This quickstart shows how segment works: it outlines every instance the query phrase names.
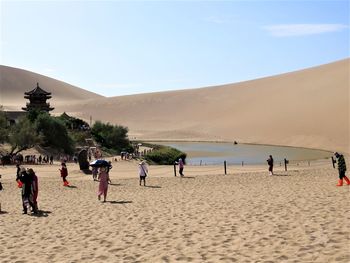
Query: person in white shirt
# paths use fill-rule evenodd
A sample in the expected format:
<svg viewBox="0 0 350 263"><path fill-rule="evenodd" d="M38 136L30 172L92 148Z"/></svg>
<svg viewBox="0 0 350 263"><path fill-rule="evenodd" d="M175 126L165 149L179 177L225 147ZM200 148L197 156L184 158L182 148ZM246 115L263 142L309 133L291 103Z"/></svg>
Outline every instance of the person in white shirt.
<svg viewBox="0 0 350 263"><path fill-rule="evenodd" d="M139 170L140 182L140 186L142 181L144 182L144 186L146 186L146 179L148 171L148 169L146 161L141 161L143 162L139 163Z"/></svg>

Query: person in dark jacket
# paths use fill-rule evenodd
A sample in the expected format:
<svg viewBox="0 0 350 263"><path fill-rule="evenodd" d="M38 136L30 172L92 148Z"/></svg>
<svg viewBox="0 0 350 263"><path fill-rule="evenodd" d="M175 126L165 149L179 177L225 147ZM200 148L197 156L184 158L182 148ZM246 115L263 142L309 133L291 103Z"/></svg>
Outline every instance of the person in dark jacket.
<svg viewBox="0 0 350 263"><path fill-rule="evenodd" d="M23 214L27 214L27 211L30 206L35 214L37 212L35 206L33 202L33 199L34 195L32 186L33 180L32 176L23 168L21 168L21 175L20 180L22 183L22 200L23 210Z"/></svg>
<svg viewBox="0 0 350 263"><path fill-rule="evenodd" d="M348 186L349 184L350 186L350 181L345 175L347 169L346 166L345 160L343 155L337 152L334 154L337 159L338 168L339 176L339 180L337 186L342 186L343 184L343 180L344 178Z"/></svg>
<svg viewBox="0 0 350 263"><path fill-rule="evenodd" d="M21 168L19 163L17 163L16 166L17 169L16 174L16 180L18 187L18 188L22 188L22 183L20 179L21 175Z"/></svg>
<svg viewBox="0 0 350 263"><path fill-rule="evenodd" d="M31 198L30 198L34 208L33 211L35 213L37 213L38 209L37 199L39 190L38 185L38 178L35 173L33 169L32 170L31 168L27 170L27 172L30 176L32 181L31 188Z"/></svg>
<svg viewBox="0 0 350 263"><path fill-rule="evenodd" d="M269 173L269 175L273 175L273 169L274 161L271 154L270 156L269 154L269 159L267 161L269 168L268 167Z"/></svg>

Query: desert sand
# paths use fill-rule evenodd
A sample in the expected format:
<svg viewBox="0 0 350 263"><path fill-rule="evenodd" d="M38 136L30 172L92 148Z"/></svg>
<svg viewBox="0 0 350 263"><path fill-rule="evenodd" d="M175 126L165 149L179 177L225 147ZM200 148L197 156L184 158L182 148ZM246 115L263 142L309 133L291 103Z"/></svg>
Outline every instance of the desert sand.
<svg viewBox="0 0 350 263"><path fill-rule="evenodd" d="M109 186L107 203L98 202L96 194L98 183L93 181L91 175L82 174L76 164L68 164L70 187L63 187L58 170L60 166L58 162L53 165L32 165L39 178L39 216L22 214L20 190L16 187L14 166L0 167L4 189L0 194L3 211L0 215L0 262L185 262L349 262L350 215L348 201L350 186L336 187L337 174L328 161L312 162L310 167L305 164L294 165L286 172L280 167L276 167L275 176L268 176L266 166L252 167L228 167L228 175L223 175L223 166L185 166L185 178L173 177L173 166L149 166L148 187L138 186L137 161L119 161L114 163L110 173L113 184Z"/></svg>
<svg viewBox="0 0 350 263"><path fill-rule="evenodd" d="M332 63L289 73L238 83L212 87L106 98L31 72L5 67L0 67L1 71L0 86L1 98L0 102L6 109L20 109L26 102L23 98L23 93L34 88L38 81L44 90L52 92L53 98L49 101L55 109L54 114L60 114L65 111L69 114L90 121L90 116L93 121L99 120L129 127L129 137L141 140L156 140L165 139L169 140L208 141L237 141L241 143L252 143L282 145L305 147L350 153L349 142L349 100L350 58Z"/></svg>
<svg viewBox="0 0 350 263"><path fill-rule="evenodd" d="M14 180L16 170L14 166L0 167L4 189L0 194L2 209L0 216L0 262L267 262L349 262L350 217L348 201L350 186L336 187L337 173L328 160L318 160L309 166L305 163L291 165L286 173L282 167L276 167L276 176L268 176L266 166L229 166L227 176L221 166L185 166L185 178L174 177L172 166L151 166L146 188L138 185L137 161L114 161L111 173L112 184L109 188L107 203L101 203L96 196L98 184L92 180L92 176L81 173L77 165L68 163L70 187L63 187L59 173L59 164L31 166L39 176L39 215L22 215L20 192ZM0 103L6 110L18 110L26 104L22 94L34 88L37 81L44 90L52 92L53 99L49 101L55 109L54 114L60 114L65 111L74 116L93 121L100 120L127 126L130 139L146 140L231 141L308 147L349 153L349 58L334 63L290 73L245 82L214 87L107 98L32 72L1 66L0 91Z"/></svg>

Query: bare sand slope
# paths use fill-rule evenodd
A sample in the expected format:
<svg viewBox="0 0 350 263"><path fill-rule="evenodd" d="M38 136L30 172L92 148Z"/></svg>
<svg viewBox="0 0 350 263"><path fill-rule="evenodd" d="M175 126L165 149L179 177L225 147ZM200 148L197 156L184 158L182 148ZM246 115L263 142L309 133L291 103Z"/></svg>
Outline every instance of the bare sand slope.
<svg viewBox="0 0 350 263"><path fill-rule="evenodd" d="M107 98L64 107L57 107L57 111L67 111L86 119L102 120L129 126L131 136L140 139L174 139L197 140L236 140L240 142L260 143L310 147L349 152L349 58L338 62L286 74L240 83L221 86L197 89Z"/></svg>
<svg viewBox="0 0 350 263"><path fill-rule="evenodd" d="M92 181L91 177L79 173L74 165L69 164L69 179L73 188L64 188L58 174L59 165L34 167L39 177L40 192L38 201L41 212L39 217L21 214L20 194L14 181L15 167L0 167L0 174L4 175L2 180L5 190L0 193L2 207L5 212L0 215L0 248L1 262L177 262L349 262L350 216L348 206L349 186L336 187L337 176L335 170L331 168L296 169L286 172L276 170L277 176L268 176L266 171L232 174L226 176L208 171L208 175L183 178L173 177L168 171L169 167L150 167L149 187L139 187L136 175L136 164L119 163L112 169L111 176L113 183L109 188L107 203L101 203L96 199L97 183ZM153 171L164 171L163 177L153 177ZM186 166L185 171L193 169ZM131 178L124 178L127 173Z"/></svg>
<svg viewBox="0 0 350 263"><path fill-rule="evenodd" d="M98 97L102 98L103 96L96 94L61 81L51 78L29 71L11 67L3 66L0 65L0 105L3 105L5 108L15 110L21 110L21 107L24 107L27 101L23 98L25 92L29 91L35 88L38 82L41 88L52 93L53 98L49 101L51 105L55 106L61 104L65 105L67 103L74 103L74 101L78 101L90 99Z"/></svg>
<svg viewBox="0 0 350 263"><path fill-rule="evenodd" d="M64 111L89 121L91 115L93 120L100 120L123 125L128 127L130 137L140 139L151 139L212 140L223 140L255 143L299 146L342 151L350 154L349 143L349 58L333 63L299 71L240 83L197 89L155 93L107 98L97 97L93 94L60 82L55 82L52 90L54 98L50 104L55 107L55 113L60 113ZM33 77L33 73L2 67L1 95L3 104L21 107L25 104L23 96L18 96L38 81ZM43 89L49 86L44 80L50 81L43 77ZM12 97L15 89L17 95Z"/></svg>

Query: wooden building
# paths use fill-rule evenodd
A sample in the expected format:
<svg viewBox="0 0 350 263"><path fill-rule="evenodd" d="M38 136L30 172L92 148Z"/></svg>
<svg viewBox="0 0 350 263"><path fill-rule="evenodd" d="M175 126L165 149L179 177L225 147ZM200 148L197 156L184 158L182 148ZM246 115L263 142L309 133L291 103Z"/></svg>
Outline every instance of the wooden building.
<svg viewBox="0 0 350 263"><path fill-rule="evenodd" d="M29 99L29 103L26 103L26 107L21 108L26 111L35 110L48 112L53 110L55 108L50 107L50 104L46 102L47 100L51 98L51 93L45 91L39 87L39 83L37 83L37 87L32 90L28 92L25 92L25 96L24 97L25 99Z"/></svg>

